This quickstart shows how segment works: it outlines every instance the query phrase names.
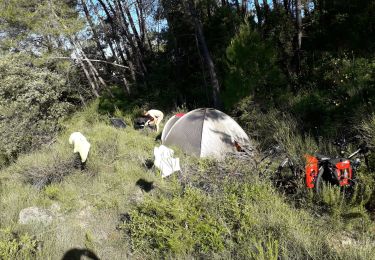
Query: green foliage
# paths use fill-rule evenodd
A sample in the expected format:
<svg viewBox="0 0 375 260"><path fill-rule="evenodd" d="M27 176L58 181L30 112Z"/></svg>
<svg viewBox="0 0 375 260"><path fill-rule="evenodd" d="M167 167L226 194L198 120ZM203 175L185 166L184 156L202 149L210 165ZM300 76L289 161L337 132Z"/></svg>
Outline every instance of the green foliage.
<svg viewBox="0 0 375 260"><path fill-rule="evenodd" d="M292 109L299 119L304 122L304 130L314 132L315 135L332 136L342 133L348 134L351 131L349 126L354 126L363 115L373 111L374 96L374 84L375 80L374 75L375 67L372 59L357 58L344 54L336 57L329 54L321 55L319 63L313 63L311 74L306 80L311 87L306 87L306 90L293 98L291 103Z"/></svg>
<svg viewBox="0 0 375 260"><path fill-rule="evenodd" d="M60 191L59 187L56 185L52 184L47 186L46 186L43 191L47 197L51 199L52 200L57 199L59 195Z"/></svg>
<svg viewBox="0 0 375 260"><path fill-rule="evenodd" d="M20 235L14 232L10 228L0 229L0 259L33 259L36 257L38 242L37 240L26 233Z"/></svg>
<svg viewBox="0 0 375 260"><path fill-rule="evenodd" d="M137 98L133 96L125 95L122 89L117 86L113 86L111 89L112 96L105 92L99 99L98 110L100 114L107 114L111 115L124 116L120 113L126 112L126 115L133 116L133 120L136 116L139 116L143 112L142 109L149 109L155 106L155 102L152 101L156 98L149 95L151 94L146 94L141 97L137 97ZM160 110L163 105L158 104L158 107ZM133 123L130 119L128 123ZM131 111L133 113L128 113Z"/></svg>
<svg viewBox="0 0 375 260"><path fill-rule="evenodd" d="M271 100L273 95L277 95L276 89L284 84L284 77L276 64L277 59L277 55L272 44L262 39L259 33L248 24L243 24L237 34L232 40L226 51L228 62L228 72L225 81L225 90L223 93L223 97L227 106L230 107L241 98L251 95L257 98L257 96Z"/></svg>
<svg viewBox="0 0 375 260"><path fill-rule="evenodd" d="M212 252L219 252L224 250L224 236L226 232L225 227L210 215L207 208L210 206L210 198L198 190L194 189L188 189L182 194L171 199L163 198L151 198L140 205L137 210L131 211L131 221L123 225L124 229L129 230L132 240L132 245L135 250L140 251L153 248L161 255L187 255L192 254L195 250L204 254Z"/></svg>
<svg viewBox="0 0 375 260"><path fill-rule="evenodd" d="M250 252L250 255L252 259L256 259L263 260L270 259L268 260L274 259L274 260L278 259L279 253L279 248L278 241L271 238L267 238L269 239L265 242L261 241L256 241L254 247L255 245L256 250Z"/></svg>
<svg viewBox="0 0 375 260"><path fill-rule="evenodd" d="M27 0L12 0L8 1L3 1L0 5L0 15L2 22L0 26L0 30L6 34L6 37L0 37L0 48L7 50L14 48L30 50L33 52L50 52L62 50L62 42L69 39L74 34L82 29L84 25L75 8L75 1L59 1L51 0L47 1ZM37 38L38 44L34 44Z"/></svg>
<svg viewBox="0 0 375 260"><path fill-rule="evenodd" d="M0 105L1 109L0 130L0 144L2 156L9 159L14 159L19 153L29 151L38 147L42 144L49 142L60 128L59 124L62 118L75 107L65 99L70 95L65 79L60 75L44 68L39 68L27 64L32 64L32 59L26 55L22 54L10 54L2 57L0 63Z"/></svg>
<svg viewBox="0 0 375 260"><path fill-rule="evenodd" d="M280 195L269 184L246 178L241 180L229 179L218 181L213 174L208 179L220 187L211 190L209 194L204 194L197 188L187 188L181 193L160 193L156 196L149 196L130 213L130 219L121 225L131 241L134 255L144 258L165 257L211 257L216 256L228 258L244 259L250 256L256 259L301 258L309 257L320 258L334 258L344 254L351 255L355 252L348 248L337 248L331 247L328 237L337 237L336 232L353 229L366 235L368 231L363 225L359 228L362 219L369 225L367 214L355 217L351 216L346 227L344 217L333 214L334 222L324 217L320 218L313 212L297 209L289 206ZM361 255L366 255L372 251L363 247Z"/></svg>
<svg viewBox="0 0 375 260"><path fill-rule="evenodd" d="M252 139L258 142L260 150L264 150L277 145L293 159L293 161L301 165L304 164L303 154L317 152L318 146L312 137L308 134L302 135L299 130L297 121L292 117L290 113L285 112L281 112L277 110L271 110L267 112L262 112L258 105L249 97L242 100L236 104L236 108L233 113L236 115L240 124L246 131Z"/></svg>
<svg viewBox="0 0 375 260"><path fill-rule="evenodd" d="M375 26L375 20L373 15L375 8L373 1L360 0L353 2L349 0L341 1L317 1L318 9L310 14L310 18L311 24L307 26L306 33L310 36L305 39L307 50L320 50L333 52L344 51L348 50L363 54L373 52L375 35L373 29Z"/></svg>
<svg viewBox="0 0 375 260"><path fill-rule="evenodd" d="M368 116L362 123L359 127L359 129L364 136L367 143L371 148L371 152L368 156L369 170L365 171L361 171L361 174L359 175L362 185L365 189L366 192L362 192L367 195L370 194L368 201L368 207L371 211L375 209L375 176L374 172L375 166L375 157L374 153L375 141L375 115L373 114Z"/></svg>
<svg viewBox="0 0 375 260"><path fill-rule="evenodd" d="M375 146L375 113L368 115L368 117L364 119L360 126L359 125L358 130L362 132L367 142L370 146Z"/></svg>
<svg viewBox="0 0 375 260"><path fill-rule="evenodd" d="M343 211L344 204L346 203L344 194L338 186L332 186L328 184L324 183L323 188L323 190L319 196L324 204L328 207L331 211L332 216L336 219L340 216Z"/></svg>

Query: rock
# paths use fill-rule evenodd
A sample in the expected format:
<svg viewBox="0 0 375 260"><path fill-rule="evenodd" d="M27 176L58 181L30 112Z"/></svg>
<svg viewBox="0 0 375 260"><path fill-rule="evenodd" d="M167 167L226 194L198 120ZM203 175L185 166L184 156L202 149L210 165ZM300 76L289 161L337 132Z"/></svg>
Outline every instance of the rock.
<svg viewBox="0 0 375 260"><path fill-rule="evenodd" d="M144 197L144 195L142 189L137 189L134 194L130 197L131 202L132 202L136 204L141 203L143 201Z"/></svg>
<svg viewBox="0 0 375 260"><path fill-rule="evenodd" d="M344 236L343 236L341 240L341 244L344 246L349 246L355 244L355 240L351 239L350 237Z"/></svg>
<svg viewBox="0 0 375 260"><path fill-rule="evenodd" d="M56 216L57 216L61 215L60 210L61 212L61 207L59 203L55 202L50 206L50 211Z"/></svg>
<svg viewBox="0 0 375 260"><path fill-rule="evenodd" d="M51 212L45 209L40 208L36 207L30 207L28 208L22 209L19 214L19 218L18 223L22 224L39 223L46 225L48 225L52 222L53 218Z"/></svg>
<svg viewBox="0 0 375 260"><path fill-rule="evenodd" d="M78 222L78 225L82 228L88 228L90 223L93 219L92 214L93 208L90 206L88 206L84 208L77 214L76 218Z"/></svg>

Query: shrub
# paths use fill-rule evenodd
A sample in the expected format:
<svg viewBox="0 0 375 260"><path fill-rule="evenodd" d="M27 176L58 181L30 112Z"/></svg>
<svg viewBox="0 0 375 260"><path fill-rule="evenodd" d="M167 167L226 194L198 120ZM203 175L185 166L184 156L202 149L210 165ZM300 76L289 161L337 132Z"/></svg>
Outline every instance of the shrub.
<svg viewBox="0 0 375 260"><path fill-rule="evenodd" d="M36 240L26 233L21 235L12 231L9 227L4 229L0 229L0 259L31 259L35 258L37 253L38 241Z"/></svg>
<svg viewBox="0 0 375 260"><path fill-rule="evenodd" d="M141 251L145 250L146 255L148 249L153 249L159 254L164 256L173 255L185 255L197 252L203 254L207 254L211 252L219 252L224 250L224 235L226 231L225 227L210 214L207 208L210 204L210 198L206 195L196 189L187 189L184 193L169 199L161 197L156 199L151 198L142 203L138 208L130 212L131 221L124 223L123 228L129 232L131 237L132 246L134 250Z"/></svg>
<svg viewBox="0 0 375 260"><path fill-rule="evenodd" d="M45 195L49 198L53 200L58 198L60 191L59 187L55 185L51 184L51 185L46 186L43 191Z"/></svg>
<svg viewBox="0 0 375 260"><path fill-rule="evenodd" d="M247 165L243 162L236 162L228 159L220 163L207 160L196 162L190 167L184 169L187 176L183 176L183 185L172 192L159 192L148 196L129 213L129 220L124 222L122 228L129 236L135 256L143 258L164 257L213 257L243 259L250 257L258 259L298 258L335 258L342 254L350 255L354 252L348 249L344 252L330 246L327 236L335 236L336 232L356 230L361 233L367 232L363 227L359 228L361 222L370 223L367 214L353 216L360 213L360 208L355 208L343 202L337 206L335 197L326 201L331 204L333 221L324 211L316 211L317 207L310 209L297 209L287 203L284 196L277 192L267 180L259 177L251 166ZM369 253L368 249L361 248L365 253ZM350 216L344 215L349 212L354 214Z"/></svg>
<svg viewBox="0 0 375 260"><path fill-rule="evenodd" d="M297 122L291 115L286 112L281 112L277 110L262 111L254 102L251 97L247 97L238 102L236 110L234 110L234 114L238 119L240 125L244 127L250 138L258 142L260 151L263 151L271 147L279 146L284 153L293 159L293 161L300 165L304 165L304 154L308 153L312 153L318 150L318 146L312 137L308 134L303 134L299 131Z"/></svg>
<svg viewBox="0 0 375 260"><path fill-rule="evenodd" d="M59 122L68 112L72 110L73 105L67 101L70 92L63 76L44 68L33 67L31 58L24 54L18 54L9 54L1 58L0 63L0 112L0 146L2 150L0 156L10 159L16 158L19 153L26 152L39 147L41 144L49 142L55 134L60 128Z"/></svg>
<svg viewBox="0 0 375 260"><path fill-rule="evenodd" d="M355 57L353 53L349 54L345 53L338 55L323 53L314 58L311 62L312 65L311 70L303 82L304 86L303 90L290 101L292 110L296 116L303 124L302 126L305 131L310 131L317 135L326 136L333 136L339 134L347 135L352 133L356 124L366 116L373 111L373 106L375 94L374 88L375 78L375 63L373 58L361 58Z"/></svg>
<svg viewBox="0 0 375 260"><path fill-rule="evenodd" d="M365 172L363 173L365 174L360 175L360 180L365 180L366 186L369 194L370 193L371 194L370 198L368 202L368 208L374 211L375 207L375 187L374 189L375 175L374 171L375 169L375 149L374 151L375 143L375 114L373 114L363 121L358 130L361 132L365 139L365 140L370 147L372 147L370 155L368 157L369 171Z"/></svg>
<svg viewBox="0 0 375 260"><path fill-rule="evenodd" d="M58 182L62 181L65 176L73 172L74 168L73 159L57 151L58 152L51 150L47 150L46 153L35 154L32 158L28 157L23 162L25 165L18 170L24 180L29 183L40 189L44 188L47 185ZM47 155L48 151L51 153Z"/></svg>

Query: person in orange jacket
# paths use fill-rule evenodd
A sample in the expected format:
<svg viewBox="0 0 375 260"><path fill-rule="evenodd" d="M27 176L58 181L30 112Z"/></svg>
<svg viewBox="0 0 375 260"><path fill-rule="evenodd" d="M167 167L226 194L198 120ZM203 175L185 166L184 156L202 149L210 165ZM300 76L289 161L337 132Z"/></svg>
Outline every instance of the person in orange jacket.
<svg viewBox="0 0 375 260"><path fill-rule="evenodd" d="M149 118L146 122L145 125L146 126L156 126L156 131L159 132L159 126L161 122L162 121L164 116L163 112L162 112L158 110L152 109L148 111L143 114Z"/></svg>

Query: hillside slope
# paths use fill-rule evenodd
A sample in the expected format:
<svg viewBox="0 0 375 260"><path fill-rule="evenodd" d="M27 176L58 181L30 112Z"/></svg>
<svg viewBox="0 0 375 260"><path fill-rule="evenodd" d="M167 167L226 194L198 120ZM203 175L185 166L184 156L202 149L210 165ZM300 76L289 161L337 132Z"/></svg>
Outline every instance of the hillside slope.
<svg viewBox="0 0 375 260"><path fill-rule="evenodd" d="M153 147L159 145L155 140L155 134L144 131L136 131L131 128L117 129L109 125L106 118L97 114L95 104L85 110L76 114L65 125L65 129L55 142L27 155L21 156L16 163L0 172L0 259L61 259L66 252L73 248L85 248L92 251L101 259L113 259L190 258L195 257L253 259L301 258L330 259L338 258L349 259L372 259L375 254L374 232L375 226L361 203L349 208L345 207L346 201L333 189L331 201L340 202L338 206L322 208L315 205L313 197L308 194L303 198L305 205L297 207L275 188L266 176L259 176L251 162L229 157L223 162L196 159L176 151L182 162L182 173L163 180L155 169L146 169L145 161L152 158ZM68 143L69 133L80 130L88 139L92 146L87 164L87 170L81 171L73 168L72 148ZM44 223L18 224L20 210L34 206L46 210L51 220ZM153 182L153 189L149 192L143 190L136 183L141 181Z"/></svg>

